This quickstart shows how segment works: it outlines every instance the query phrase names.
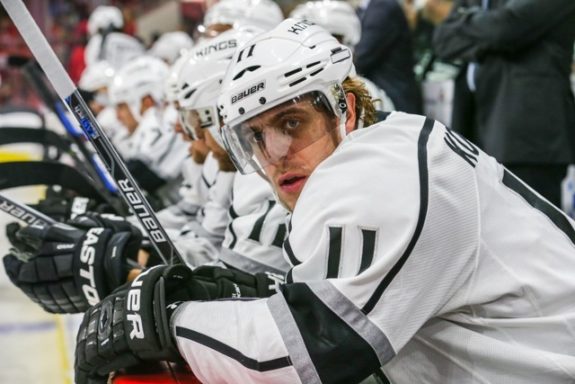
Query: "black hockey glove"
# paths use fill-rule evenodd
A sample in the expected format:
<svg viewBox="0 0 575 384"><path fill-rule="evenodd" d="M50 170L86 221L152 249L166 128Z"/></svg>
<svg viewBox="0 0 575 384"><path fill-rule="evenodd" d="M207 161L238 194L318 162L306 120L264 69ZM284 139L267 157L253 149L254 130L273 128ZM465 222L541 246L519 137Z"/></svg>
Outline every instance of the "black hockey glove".
<svg viewBox="0 0 575 384"><path fill-rule="evenodd" d="M116 370L137 365L147 360L181 361L170 327L170 318L178 306L187 301L237 297L267 297L274 293L274 282L261 273L255 276L243 272L215 267L200 267L192 272L186 265L158 266L149 269L140 275L131 283L121 287L86 312L78 334L76 351L75 374L77 384L106 383L108 374Z"/></svg>
<svg viewBox="0 0 575 384"><path fill-rule="evenodd" d="M3 260L5 269L12 283L18 287L33 301L49 312L58 313L73 313L82 312L98 302L117 287L125 283L130 269L127 259L135 260L141 240L140 231L124 221L113 220L94 215L83 215L70 222L71 226L59 224L48 226L30 226L22 228L12 225L7 228L8 236L13 246L10 252Z"/></svg>
<svg viewBox="0 0 575 384"><path fill-rule="evenodd" d="M86 312L78 333L76 350L75 373L76 384L106 383L109 373L119 369L134 366L146 360L182 361L170 331L169 318L171 304L180 300L189 300L189 289L192 272L186 265L152 267L141 274L132 282L121 287Z"/></svg>
<svg viewBox="0 0 575 384"><path fill-rule="evenodd" d="M92 198L79 196L71 191L61 190L56 190L52 187L47 189L45 198L41 200L36 204L32 205L32 207L60 222L64 222L73 219L77 216L85 214L88 212L107 213L114 213L114 208L107 204L99 202Z"/></svg>

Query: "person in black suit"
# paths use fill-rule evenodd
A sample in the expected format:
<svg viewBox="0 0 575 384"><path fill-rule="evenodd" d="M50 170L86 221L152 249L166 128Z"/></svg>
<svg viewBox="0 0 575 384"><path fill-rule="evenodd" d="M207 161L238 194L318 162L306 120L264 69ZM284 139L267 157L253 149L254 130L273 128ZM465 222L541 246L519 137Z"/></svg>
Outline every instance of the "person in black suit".
<svg viewBox="0 0 575 384"><path fill-rule="evenodd" d="M360 42L355 46L355 64L357 72L372 81L379 87L385 90L398 111L413 113L422 113L422 98L420 88L416 81L414 71L414 62L411 35L404 12L397 0L370 0L358 11L362 26Z"/></svg>
<svg viewBox="0 0 575 384"><path fill-rule="evenodd" d="M460 59L466 63L456 80L452 128L462 133L496 158L555 205L561 205L561 183L569 163L573 163L575 154L575 103L569 80L575 34L575 0L457 0L452 12L443 24L435 29L434 48L437 55L445 60Z"/></svg>

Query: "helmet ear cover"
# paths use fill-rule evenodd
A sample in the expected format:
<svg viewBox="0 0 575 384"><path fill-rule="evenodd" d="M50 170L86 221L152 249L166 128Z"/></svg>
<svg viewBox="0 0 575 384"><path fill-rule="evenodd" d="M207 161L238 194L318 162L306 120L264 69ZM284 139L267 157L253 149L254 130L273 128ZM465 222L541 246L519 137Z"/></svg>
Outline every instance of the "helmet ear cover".
<svg viewBox="0 0 575 384"><path fill-rule="evenodd" d="M333 109L329 102L326 98L322 93L316 91L303 96L302 99L303 101L307 97L309 97L312 105L317 112L325 113L326 117L333 118L338 115Z"/></svg>

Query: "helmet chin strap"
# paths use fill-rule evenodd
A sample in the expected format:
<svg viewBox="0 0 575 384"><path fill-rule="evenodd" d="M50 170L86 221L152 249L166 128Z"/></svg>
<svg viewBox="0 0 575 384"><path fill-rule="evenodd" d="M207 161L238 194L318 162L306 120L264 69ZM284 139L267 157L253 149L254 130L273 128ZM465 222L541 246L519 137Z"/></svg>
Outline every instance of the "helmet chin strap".
<svg viewBox="0 0 575 384"><path fill-rule="evenodd" d="M347 116L347 112L348 106L345 92L340 84L336 84L334 87L334 92L336 96L337 108L339 109L340 113L339 129L340 137L343 140L347 134L346 126Z"/></svg>

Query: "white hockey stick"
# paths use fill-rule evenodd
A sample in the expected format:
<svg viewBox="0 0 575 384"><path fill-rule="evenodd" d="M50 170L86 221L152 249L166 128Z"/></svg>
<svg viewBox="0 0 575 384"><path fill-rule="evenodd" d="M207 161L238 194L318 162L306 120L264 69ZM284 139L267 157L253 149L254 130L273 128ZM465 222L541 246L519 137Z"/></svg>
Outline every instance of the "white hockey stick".
<svg viewBox="0 0 575 384"><path fill-rule="evenodd" d="M65 103L75 117L100 156L106 167L116 182L126 201L146 231L150 241L165 263L183 262L182 258L159 222L154 212L147 201L119 155L97 122L44 36L21 0L0 0L2 4L55 89L59 96Z"/></svg>

